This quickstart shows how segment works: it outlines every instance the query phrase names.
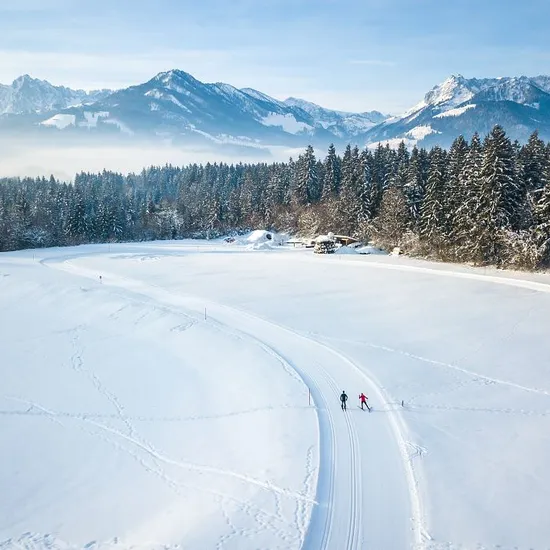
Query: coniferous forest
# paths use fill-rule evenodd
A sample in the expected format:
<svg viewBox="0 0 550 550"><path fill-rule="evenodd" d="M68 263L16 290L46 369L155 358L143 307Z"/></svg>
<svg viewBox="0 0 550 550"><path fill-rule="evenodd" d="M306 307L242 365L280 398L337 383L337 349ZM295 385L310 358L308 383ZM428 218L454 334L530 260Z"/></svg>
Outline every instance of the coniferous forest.
<svg viewBox="0 0 550 550"><path fill-rule="evenodd" d="M91 243L196 237L211 238L232 232L261 227L309 236L331 231L358 237L388 249L399 246L405 253L442 260L527 269L550 268L550 146L533 134L525 146L512 142L498 125L482 140L475 134L470 142L459 136L448 151L436 146L430 150L414 148L380 146L374 151L348 147L341 157L332 145L324 158L317 158L312 147L287 163L227 164L152 167L126 176L111 172L78 174L71 185L51 178L0 179L0 251Z"/></svg>

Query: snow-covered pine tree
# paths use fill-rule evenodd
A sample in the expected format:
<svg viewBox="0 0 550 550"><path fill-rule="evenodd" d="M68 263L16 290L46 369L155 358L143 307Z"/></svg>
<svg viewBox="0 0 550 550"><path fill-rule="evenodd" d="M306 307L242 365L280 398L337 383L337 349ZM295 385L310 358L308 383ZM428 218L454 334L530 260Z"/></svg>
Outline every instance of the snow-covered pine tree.
<svg viewBox="0 0 550 550"><path fill-rule="evenodd" d="M474 249L473 244L477 238L476 231L476 221L481 191L480 179L483 157L483 151L481 142L478 134L474 132L469 148L461 173L459 175L459 184L464 193L463 200L458 206L454 214L453 223L454 231L453 236L455 247L456 259L460 261L468 261L473 259L474 255Z"/></svg>
<svg viewBox="0 0 550 550"><path fill-rule="evenodd" d="M536 244L538 248L539 262L539 266L547 268L550 267L550 148L548 147L543 163L540 182L543 186L541 190L540 197L537 202L534 209L534 226L533 233Z"/></svg>
<svg viewBox="0 0 550 550"><path fill-rule="evenodd" d="M271 169L268 178L265 193L265 212L266 224L269 228L275 223L277 211L279 207L284 201L284 192L282 178L282 170L280 164L274 164Z"/></svg>
<svg viewBox="0 0 550 550"><path fill-rule="evenodd" d="M410 213L404 193L403 189L396 185L392 185L384 191L381 204L379 216L374 220L373 225L376 241L382 246L388 249L391 249L402 244L403 237L409 226L409 219Z"/></svg>
<svg viewBox="0 0 550 550"><path fill-rule="evenodd" d="M397 154L395 160L395 167L390 177L389 186L397 187L402 190L404 189L408 181L410 156L406 147L403 141L401 141L398 147Z"/></svg>
<svg viewBox="0 0 550 550"><path fill-rule="evenodd" d="M463 229L459 224L461 218L457 216L458 209L465 203L467 194L467 188L462 177L465 167L469 150L468 144L461 134L453 143L450 148L447 162L448 166L447 187L445 195L445 207L446 220L444 230L445 237L449 251L451 257L456 258L458 255L458 245Z"/></svg>
<svg viewBox="0 0 550 550"><path fill-rule="evenodd" d="M338 229L348 235L353 235L357 232L359 223L359 218L361 210L359 202L360 202L362 182L360 177L361 171L359 152L358 148L354 146L353 151L348 144L342 160L341 187L339 196L337 217Z"/></svg>
<svg viewBox="0 0 550 550"><path fill-rule="evenodd" d="M400 170L405 171L408 166L410 158L410 154L403 140L399 144L397 150L395 158L395 168L394 173L397 174Z"/></svg>
<svg viewBox="0 0 550 550"><path fill-rule="evenodd" d="M308 188L307 180L308 182L308 162L305 153L299 156L294 166L293 175L291 186L291 201L294 207L297 208L301 207L309 203Z"/></svg>
<svg viewBox="0 0 550 550"><path fill-rule="evenodd" d="M420 208L424 195L427 177L426 167L428 163L427 159L423 160L421 153L415 144L412 150L407 168L406 181L403 189L407 202L409 213L410 230L417 232L418 227L418 223L420 215Z"/></svg>
<svg viewBox="0 0 550 550"><path fill-rule="evenodd" d="M85 241L86 235L87 237L88 227L84 199L81 194L77 192L73 197L70 205L67 219L66 230L67 235L71 244L78 244Z"/></svg>
<svg viewBox="0 0 550 550"><path fill-rule="evenodd" d="M361 234L364 234L366 226L373 217L373 157L369 150L365 149L359 154L358 170L359 168L358 181L359 203L359 229Z"/></svg>
<svg viewBox="0 0 550 550"><path fill-rule="evenodd" d="M544 185L543 174L545 168L546 158L546 144L540 139L537 130L530 137L526 145L519 150L517 166L518 176L520 208L518 224L520 229L527 229L533 225L533 213L534 205L538 199Z"/></svg>
<svg viewBox="0 0 550 550"><path fill-rule="evenodd" d="M381 202L383 191L389 184L389 180L391 173L391 159L389 155L389 148L383 146L380 142L378 146L375 150L373 157L372 182L372 194L371 198L372 212L373 217L377 217Z"/></svg>
<svg viewBox="0 0 550 550"><path fill-rule="evenodd" d="M293 203L297 206L303 206L318 201L321 196L321 183L318 176L317 169L317 163L313 148L310 144L307 148L304 154L300 155L296 164L296 169L292 194Z"/></svg>
<svg viewBox="0 0 550 550"><path fill-rule="evenodd" d="M530 136L526 145L520 150L519 157L519 163L522 169L522 173L528 193L539 190L544 186L544 171L546 163L546 144L540 139L537 130Z"/></svg>
<svg viewBox="0 0 550 550"><path fill-rule="evenodd" d="M339 158L336 154L335 146L332 143L329 147L327 155L324 162L324 175L322 191L322 200L325 201L338 195L340 187L341 173L341 162Z"/></svg>
<svg viewBox="0 0 550 550"><path fill-rule="evenodd" d="M425 248L434 252L439 256L442 254L444 245L443 238L443 230L446 222L444 206L446 186L446 154L444 150L437 146L430 151L430 165L429 169L425 195L420 209L419 230L419 235L422 243Z"/></svg>
<svg viewBox="0 0 550 550"><path fill-rule="evenodd" d="M480 176L480 192L476 220L476 229L474 233L475 260L482 263L501 263L505 245L505 232L514 228L518 216L519 196L518 184L516 178L515 158L512 144L501 127L496 125L484 142L483 160Z"/></svg>

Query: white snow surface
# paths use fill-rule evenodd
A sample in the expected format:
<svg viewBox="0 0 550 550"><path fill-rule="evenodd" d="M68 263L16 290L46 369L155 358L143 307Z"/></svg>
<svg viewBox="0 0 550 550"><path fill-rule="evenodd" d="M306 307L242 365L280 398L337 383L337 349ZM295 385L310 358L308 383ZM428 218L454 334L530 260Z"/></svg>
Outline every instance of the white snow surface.
<svg viewBox="0 0 550 550"><path fill-rule="evenodd" d="M419 141L423 139L427 136L433 133L438 133L429 125L421 125L414 128L407 132L407 135L414 139Z"/></svg>
<svg viewBox="0 0 550 550"><path fill-rule="evenodd" d="M232 241L228 243L234 246L245 246L247 250L267 250L279 247L288 241L289 236L287 234L270 231L263 229L257 229L246 234L235 237L234 236Z"/></svg>
<svg viewBox="0 0 550 550"><path fill-rule="evenodd" d="M463 114L468 111L468 110L476 107L476 104L467 104L465 106L448 110L438 114L433 117L435 118L454 117L459 116Z"/></svg>
<svg viewBox="0 0 550 550"><path fill-rule="evenodd" d="M550 354L550 276L511 273L432 263L391 256L317 256L309 250L280 247L251 253L244 244L228 248L222 240L99 245L0 254L0 331L3 351L0 366L0 548L7 549L307 549L541 550L548 548L550 533L546 510L550 491L550 377L545 359ZM357 396L362 391L368 395L372 413L359 410ZM350 395L349 411L341 412L338 397L343 389Z"/></svg>
<svg viewBox="0 0 550 550"><path fill-rule="evenodd" d="M59 129L64 129L70 126L74 126L76 121L76 116L71 114L57 114L52 117L40 123L41 125L48 126L53 126Z"/></svg>
<svg viewBox="0 0 550 550"><path fill-rule="evenodd" d="M370 254L379 255L385 255L389 254L385 251L381 249L375 247L371 245L367 245L365 246L360 246L356 248L357 253L368 255L366 254L372 255Z"/></svg>
<svg viewBox="0 0 550 550"><path fill-rule="evenodd" d="M347 255L352 254L352 255L357 254L357 250L355 248L343 245L344 246L337 247L335 251L336 255L337 254Z"/></svg>
<svg viewBox="0 0 550 550"><path fill-rule="evenodd" d="M309 124L298 121L296 119L292 114L288 113L284 114L276 113L271 113L260 119L261 124L268 126L280 126L286 133L296 134L305 130L312 130L312 128Z"/></svg>

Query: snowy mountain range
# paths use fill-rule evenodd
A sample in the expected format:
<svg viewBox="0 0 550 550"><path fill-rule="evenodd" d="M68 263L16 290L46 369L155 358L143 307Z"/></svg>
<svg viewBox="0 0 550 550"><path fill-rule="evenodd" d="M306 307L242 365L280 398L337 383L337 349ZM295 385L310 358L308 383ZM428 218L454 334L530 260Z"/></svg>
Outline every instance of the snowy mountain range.
<svg viewBox="0 0 550 550"><path fill-rule="evenodd" d="M502 125L511 138L524 142L534 130L538 130L542 138L550 139L550 76L485 79L467 79L460 75L453 75L427 93L423 100L401 116L389 118L360 137L367 143L389 142L390 146L403 140L408 144L435 145L449 146L453 139L462 134L469 139L476 131L483 137L496 124Z"/></svg>
<svg viewBox="0 0 550 550"><path fill-rule="evenodd" d="M49 82L32 78L28 75L23 75L15 80L11 85L0 85L0 115L13 114L45 113L81 104L91 104L113 93L109 90L101 90L89 92L82 90L74 90L61 86L53 86Z"/></svg>
<svg viewBox="0 0 550 550"><path fill-rule="evenodd" d="M117 91L85 92L71 90L25 76L18 79L10 86L4 86L0 101L0 132L26 128L33 131L65 131L75 135L121 134L126 137L163 139L179 142L205 142L218 145L228 144L252 147L262 147L267 145L302 146L311 143L323 146L331 142L349 141L387 118L379 112L365 113L349 113L333 111L301 100L291 99L280 101L250 88L238 89L226 83L203 83L184 71L173 70L158 74L148 82Z"/></svg>
<svg viewBox="0 0 550 550"><path fill-rule="evenodd" d="M324 147L332 142L340 146L349 143L374 147L379 143L397 144L403 140L410 146L415 144L426 146L437 144L447 147L459 133L468 138L475 132L485 135L496 123L504 126L511 138L523 141L536 129L544 139L550 139L550 76L482 79L467 79L460 75L452 76L428 92L422 101L400 116L388 117L377 111L354 113L330 110L301 99L291 98L281 101L250 88L239 89L224 83L203 83L184 71L173 70L161 73L145 83L115 91L107 90L88 92L52 85L46 81L34 79L27 75L18 78L10 85L0 85L0 135L16 131L21 135L32 134L52 136L69 135L73 139L80 135L92 140L101 140L107 135L129 140L143 138L182 143L206 143L214 146L231 145L262 148L271 145L303 147L308 144Z"/></svg>

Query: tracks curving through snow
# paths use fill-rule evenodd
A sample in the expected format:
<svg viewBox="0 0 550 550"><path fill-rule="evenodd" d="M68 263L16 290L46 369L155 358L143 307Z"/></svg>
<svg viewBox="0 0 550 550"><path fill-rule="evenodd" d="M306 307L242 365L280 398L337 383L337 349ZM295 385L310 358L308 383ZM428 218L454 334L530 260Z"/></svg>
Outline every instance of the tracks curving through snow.
<svg viewBox="0 0 550 550"><path fill-rule="evenodd" d="M173 309L255 344L277 359L290 376L299 376L310 389L319 418L320 457L316 494L307 531L303 533L302 550L358 550L364 548L421 548L425 536L418 492L408 452L404 424L397 411L389 414L366 413L355 406L354 393L364 391L382 402L386 400L380 387L361 367L327 344L270 321L230 307L196 297L184 295L138 280L103 272L103 287L132 299L142 299L149 306ZM42 264L98 281L99 273L66 260L56 259ZM128 434L116 431L118 436L137 445L164 463L170 460ZM277 494L305 501L303 496L273 486L268 482L252 481ZM347 412L340 411L339 394L343 389L350 395L350 406ZM205 304L208 308L208 320L202 320ZM245 475L231 472L237 477L250 481ZM296 520L306 526L308 517ZM194 467L189 464L177 464L183 467Z"/></svg>

